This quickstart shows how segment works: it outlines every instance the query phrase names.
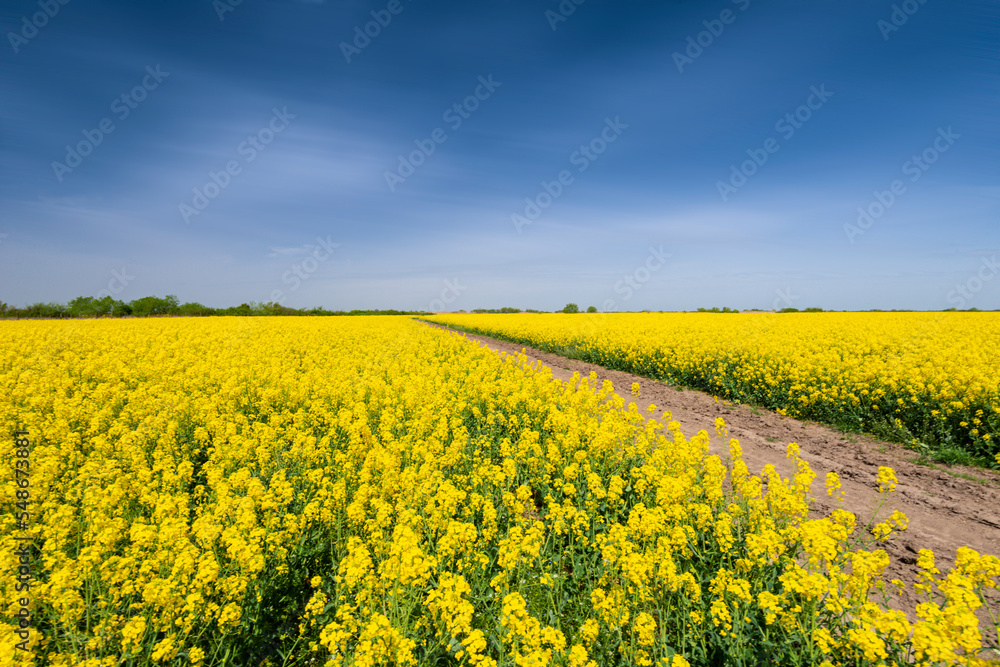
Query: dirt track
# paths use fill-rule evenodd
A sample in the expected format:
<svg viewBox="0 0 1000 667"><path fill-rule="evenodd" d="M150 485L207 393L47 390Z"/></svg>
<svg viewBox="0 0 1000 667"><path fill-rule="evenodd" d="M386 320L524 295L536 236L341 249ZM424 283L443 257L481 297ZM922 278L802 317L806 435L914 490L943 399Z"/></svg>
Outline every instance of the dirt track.
<svg viewBox="0 0 1000 667"><path fill-rule="evenodd" d="M771 412L743 405L727 406L724 402L697 390L679 390L663 383L515 344L476 335L454 332L496 351L517 354L523 351L531 361L541 360L559 380L570 380L576 371L583 377L595 371L599 380L611 379L617 393L636 403L641 412L651 403L656 405L658 414L668 409L689 438L702 429L712 435L712 451L724 456L728 440L715 435L714 419L724 417L731 436L740 440L744 459L753 475L771 462L784 477L795 474L785 457L787 443L796 442L801 448L801 455L818 475L813 485L816 514L823 517L839 505L826 495L823 483L826 473L833 470L840 476L846 496L843 507L857 514L859 526L864 526L878 503L876 475L879 466L893 467L900 483L878 515L881 520L897 509L909 518L909 530L890 538L884 547L892 561L887 577L915 582L917 550L925 547L935 552L938 568L946 573L959 546L968 546L982 553L1000 554L1000 475L992 471L956 466L935 468L916 464L917 454L898 445L839 431L820 424L803 422ZM897 601L903 608L912 609L917 600L907 592ZM640 398L630 398L628 391L634 381L640 384ZM965 474L982 482L955 476Z"/></svg>

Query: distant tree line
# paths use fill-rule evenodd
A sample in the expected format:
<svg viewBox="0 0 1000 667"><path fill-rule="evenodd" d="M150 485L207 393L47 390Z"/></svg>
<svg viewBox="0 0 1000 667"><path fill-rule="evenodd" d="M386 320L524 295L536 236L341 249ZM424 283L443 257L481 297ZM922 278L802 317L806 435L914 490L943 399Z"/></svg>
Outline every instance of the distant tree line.
<svg viewBox="0 0 1000 667"><path fill-rule="evenodd" d="M731 309L727 307L720 308L716 307L707 309L705 308L698 308L696 312L709 313L740 313L741 311L737 309ZM789 307L781 309L775 312L783 313L808 312L806 313L824 312L823 308L815 307L810 307L806 308L801 311L796 308ZM744 312L763 312L758 309L752 309Z"/></svg>
<svg viewBox="0 0 1000 667"><path fill-rule="evenodd" d="M100 298L80 296L67 304L51 303L37 303L18 308L0 301L0 318L47 318L51 319L113 317L190 316L330 316L397 315L430 315L426 311L372 310L331 311L321 307L294 309L275 303L261 303L251 302L225 308L214 308L195 302L180 303L175 295L163 297L149 296L126 302L107 296Z"/></svg>
<svg viewBox="0 0 1000 667"><path fill-rule="evenodd" d="M80 296L66 304L53 303L35 303L19 308L0 301L0 318L16 319L33 318L48 319L114 317L188 316L355 316L378 315L431 315L427 311L371 310L330 311L321 307L294 309L273 302L265 303L251 302L225 308L214 308L195 302L180 303L175 294L164 297L148 296L126 302L107 296L101 298ZM472 313L492 314L543 313L548 311L504 307L496 309L473 309ZM696 312L709 313L740 313L738 309L712 307L708 308L698 308ZM822 308L812 307L801 310L789 307L780 309L778 313L813 312L824 312ZM554 312L569 313L582 312L576 303L568 303L564 308ZM872 309L866 312L914 312L904 309L887 311ZM585 312L596 313L597 307L589 306ZM970 308L965 312L977 312L978 308ZM757 308L745 312L761 312ZM956 311L954 307L944 312Z"/></svg>
<svg viewBox="0 0 1000 667"><path fill-rule="evenodd" d="M581 312L579 306L575 303L569 303L559 312L572 314ZM586 310L587 313L594 313L599 312L595 306L589 306Z"/></svg>
<svg viewBox="0 0 1000 667"><path fill-rule="evenodd" d="M524 309L526 310L510 307L503 307L498 309L486 309L480 308L471 310L470 313L481 314L502 314L531 313L545 313L550 311L545 311L533 309ZM457 311L461 313L466 311Z"/></svg>

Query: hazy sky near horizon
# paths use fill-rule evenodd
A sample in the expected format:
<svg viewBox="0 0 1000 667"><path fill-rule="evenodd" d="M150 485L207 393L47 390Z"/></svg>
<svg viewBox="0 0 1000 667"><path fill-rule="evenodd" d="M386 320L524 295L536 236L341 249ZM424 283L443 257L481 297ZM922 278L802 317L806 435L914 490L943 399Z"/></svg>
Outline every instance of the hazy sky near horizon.
<svg viewBox="0 0 1000 667"><path fill-rule="evenodd" d="M0 139L0 300L17 305L108 293L125 301L152 294L218 306L275 300L290 307L444 309L516 307L553 310L570 301L604 310L686 310L698 307L880 309L1000 308L1000 4L985 1L739 0L655 2L583 0L436 2L429 0L184 0L168 3L85 0L7 0L0 12Z"/></svg>

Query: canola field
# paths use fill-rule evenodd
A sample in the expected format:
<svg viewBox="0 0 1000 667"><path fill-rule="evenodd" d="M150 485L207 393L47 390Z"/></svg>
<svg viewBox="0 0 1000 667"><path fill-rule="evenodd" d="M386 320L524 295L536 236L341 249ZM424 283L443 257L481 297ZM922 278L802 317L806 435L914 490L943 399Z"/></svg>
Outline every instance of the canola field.
<svg viewBox="0 0 1000 667"><path fill-rule="evenodd" d="M983 601L1000 576L1000 559L959 548L952 571L938 572L931 551L920 551L918 582L883 582L888 557L880 543L906 527L905 516L858 517L844 510L810 519L810 494L840 494L835 474L818 481L792 442L787 451L798 473L783 480L772 467L749 471L733 438L724 457L707 455L708 433L682 434L669 413L642 413L594 376L561 383L523 357L504 357L404 317L310 318L298 317L0 322L0 431L5 439L0 476L0 665L108 666L117 665L345 665L596 666L774 665L984 664ZM889 607L884 595L909 584L925 599L910 617ZM873 481L888 498L896 482L893 471L884 467Z"/></svg>
<svg viewBox="0 0 1000 667"><path fill-rule="evenodd" d="M677 385L700 389L732 401L762 406L798 418L810 419L907 443L946 461L1000 466L1000 313L750 313L734 314L669 313L598 314L442 315L428 320L566 355Z"/></svg>

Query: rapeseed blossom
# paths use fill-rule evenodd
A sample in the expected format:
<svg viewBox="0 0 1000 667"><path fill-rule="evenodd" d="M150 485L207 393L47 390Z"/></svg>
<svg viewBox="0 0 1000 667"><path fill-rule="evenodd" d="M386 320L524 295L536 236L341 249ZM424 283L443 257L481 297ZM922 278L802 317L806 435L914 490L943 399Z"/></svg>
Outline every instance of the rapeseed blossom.
<svg viewBox="0 0 1000 667"><path fill-rule="evenodd" d="M890 558L881 543L907 527L902 513L867 521L839 508L829 516L811 515L814 474L794 443L787 450L797 473L787 481L770 465L756 475L746 466L738 440L730 437L726 460L707 455L707 432L688 437L669 415L641 414L595 375L562 382L521 355L502 356L405 318L177 319L0 323L0 430L29 432L32 493L27 531L15 525L14 454L2 454L0 533L0 665L351 665L659 665L759 664L761 645L776 664L865 664L975 660L989 634L979 623L1000 574L1000 558L959 549L952 571L941 573L930 550L920 551L917 613L908 618L876 598ZM17 536L33 538L31 598L34 616L28 652L17 648ZM887 468L869 482L888 493L898 480ZM827 490L839 491L839 479L827 478ZM723 419L715 431L729 435Z"/></svg>
<svg viewBox="0 0 1000 667"><path fill-rule="evenodd" d="M1000 345L1000 313L806 313L784 314L750 312L733 315L690 313L630 313L584 314L438 315L429 320L557 353L571 350L576 358L672 384L699 388L727 401L756 404L786 415L830 423L851 430L865 430L922 448L934 444L951 448L960 447L986 465L1000 462L1000 359L994 352Z"/></svg>

